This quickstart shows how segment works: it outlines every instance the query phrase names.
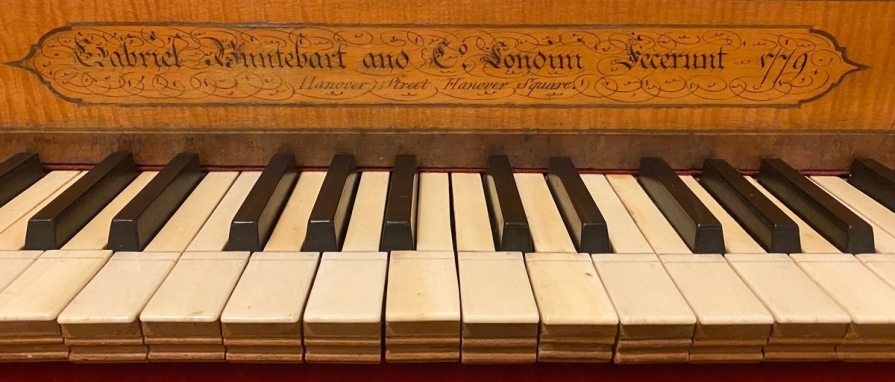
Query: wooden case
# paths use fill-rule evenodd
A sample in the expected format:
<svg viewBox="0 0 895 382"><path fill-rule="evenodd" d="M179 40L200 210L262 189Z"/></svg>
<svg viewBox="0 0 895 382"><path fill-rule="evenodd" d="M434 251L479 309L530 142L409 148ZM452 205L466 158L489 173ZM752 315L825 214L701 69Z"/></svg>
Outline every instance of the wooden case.
<svg viewBox="0 0 895 382"><path fill-rule="evenodd" d="M870 156L895 166L895 61L889 58L895 40L895 1L697 0L435 1L415 0L380 1L160 0L113 2L94 0L7 0L0 15L0 158L27 150L39 152L46 163L95 163L114 150L130 150L140 164L162 164L181 151L197 151L206 165L263 165L273 153L293 151L302 166L325 166L334 153L354 153L360 166L388 166L396 154L416 154L422 167L483 167L488 154L506 152L517 167L545 168L550 155L569 155L580 168L634 169L642 156L662 156L675 168L697 168L706 157L720 157L743 169L757 168L759 158L777 156L802 169L845 169L854 156Z"/></svg>

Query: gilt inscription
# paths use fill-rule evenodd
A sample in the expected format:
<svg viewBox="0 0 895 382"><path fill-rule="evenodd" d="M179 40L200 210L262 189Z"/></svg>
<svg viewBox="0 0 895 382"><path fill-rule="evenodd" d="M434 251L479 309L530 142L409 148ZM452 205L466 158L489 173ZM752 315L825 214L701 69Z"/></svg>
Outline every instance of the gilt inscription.
<svg viewBox="0 0 895 382"><path fill-rule="evenodd" d="M662 26L640 27L479 27L284 25L243 26L233 25L78 25L58 29L47 33L24 59L10 64L30 70L60 97L82 104L171 105L233 104L246 105L371 105L568 106L589 107L707 105L730 106L791 106L820 97L861 65L850 62L830 35L803 27L700 27Z"/></svg>

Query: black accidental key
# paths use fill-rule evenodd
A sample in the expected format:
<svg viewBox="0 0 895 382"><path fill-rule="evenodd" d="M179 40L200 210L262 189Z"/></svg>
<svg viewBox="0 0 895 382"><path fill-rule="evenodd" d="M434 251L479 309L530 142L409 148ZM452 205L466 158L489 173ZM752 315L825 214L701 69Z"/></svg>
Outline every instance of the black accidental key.
<svg viewBox="0 0 895 382"><path fill-rule="evenodd" d="M853 160L850 170L850 174L847 181L853 186L866 194L890 210L895 211L895 172L872 159L864 158Z"/></svg>
<svg viewBox="0 0 895 382"><path fill-rule="evenodd" d="M230 251L248 251L252 252L261 251L266 243L281 213L298 177L295 159L293 154L278 154L271 159L256 182L232 220L227 248Z"/></svg>
<svg viewBox="0 0 895 382"><path fill-rule="evenodd" d="M694 253L721 254L725 251L721 224L711 213L698 198L674 172L666 162L660 158L642 158L637 179L642 187L675 230L682 239Z"/></svg>
<svg viewBox="0 0 895 382"><path fill-rule="evenodd" d="M4 205L40 179L45 175L38 154L34 153L19 153L9 158L0 165L0 206Z"/></svg>
<svg viewBox="0 0 895 382"><path fill-rule="evenodd" d="M414 230L418 180L417 175L416 157L412 155L400 155L396 157L394 168L391 175L380 246L380 251L386 252L398 250L415 250Z"/></svg>
<svg viewBox="0 0 895 382"><path fill-rule="evenodd" d="M166 223L192 191L203 177L198 155L194 153L181 153L174 158L114 217L111 223L108 248L117 251L142 251Z"/></svg>
<svg viewBox="0 0 895 382"><path fill-rule="evenodd" d="M564 221L579 252L586 253L610 253L611 250L606 222L569 157L554 157L550 159L547 178L549 187L562 215Z"/></svg>
<svg viewBox="0 0 895 382"><path fill-rule="evenodd" d="M707 159L704 163L700 179L700 183L739 224L767 251L771 253L800 253L801 249L798 225L770 200L747 180L735 169L724 160L716 159Z"/></svg>
<svg viewBox="0 0 895 382"><path fill-rule="evenodd" d="M25 250L47 250L58 249L82 228L139 175L131 154L126 152L117 152L108 156L91 170L33 216L28 222L25 245Z"/></svg>
<svg viewBox="0 0 895 382"><path fill-rule="evenodd" d="M761 161L758 178L758 182L774 195L807 223L841 251L847 253L871 253L875 251L872 227L866 222L823 190L780 159L767 159Z"/></svg>
<svg viewBox="0 0 895 382"><path fill-rule="evenodd" d="M332 160L309 218L307 233L301 251L317 252L340 251L357 186L358 175L356 170L355 159L353 155L336 155Z"/></svg>
<svg viewBox="0 0 895 382"><path fill-rule="evenodd" d="M485 184L491 210L491 218L497 247L499 251L533 252L533 246L526 215L518 191L509 161L506 155L493 155L488 158L487 175Z"/></svg>

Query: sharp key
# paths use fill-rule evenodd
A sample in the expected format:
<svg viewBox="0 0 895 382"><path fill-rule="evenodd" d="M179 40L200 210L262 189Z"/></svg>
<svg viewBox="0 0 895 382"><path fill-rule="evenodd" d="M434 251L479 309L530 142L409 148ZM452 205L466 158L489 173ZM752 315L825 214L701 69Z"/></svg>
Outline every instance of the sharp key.
<svg viewBox="0 0 895 382"><path fill-rule="evenodd" d="M490 203L492 224L497 245L499 251L513 251L530 252L534 249L524 208L521 201L508 158L504 155L491 155L488 160L487 173L485 178L486 192Z"/></svg>
<svg viewBox="0 0 895 382"><path fill-rule="evenodd" d="M895 172L872 159L866 158L860 158L854 160L851 166L848 179L848 183L866 194L890 210L895 211Z"/></svg>
<svg viewBox="0 0 895 382"><path fill-rule="evenodd" d="M712 159L706 159L699 182L736 221L767 251L773 253L796 253L801 251L798 228L797 224L760 192L737 171L724 160Z"/></svg>
<svg viewBox="0 0 895 382"><path fill-rule="evenodd" d="M674 172L662 158L642 158L637 180L678 234L694 253L712 253L717 254L724 253L723 231L720 223Z"/></svg>
<svg viewBox="0 0 895 382"><path fill-rule="evenodd" d="M193 190L203 177L198 155L193 153L181 153L168 163L112 220L109 237L109 249L117 251L142 251L162 228Z"/></svg>
<svg viewBox="0 0 895 382"><path fill-rule="evenodd" d="M388 252L398 250L415 250L416 212L417 206L418 176L415 156L409 155L400 155L396 158L390 181L380 246L380 251Z"/></svg>
<svg viewBox="0 0 895 382"><path fill-rule="evenodd" d="M766 253L765 249L760 246L734 219L723 208L692 176L680 176L684 182L721 223L724 231L725 253Z"/></svg>
<svg viewBox="0 0 895 382"><path fill-rule="evenodd" d="M232 220L227 248L231 251L248 251L253 252L262 250L271 234L275 223L279 217L294 186L298 176L294 154L278 154L273 157L263 171Z"/></svg>
<svg viewBox="0 0 895 382"><path fill-rule="evenodd" d="M809 225L816 230L840 250L847 253L868 253L873 251L874 247L872 227L866 222L793 168L780 159L762 160L758 177L758 182L774 195Z"/></svg>
<svg viewBox="0 0 895 382"><path fill-rule="evenodd" d="M37 250L58 249L81 229L139 175L130 153L118 152L108 156L74 184L47 205L29 220L26 236L25 248Z"/></svg>
<svg viewBox="0 0 895 382"><path fill-rule="evenodd" d="M143 172L125 188L110 202L74 236L62 246L62 250L98 250L107 248L110 234L110 227L113 217L128 203L153 179L157 172Z"/></svg>
<svg viewBox="0 0 895 382"><path fill-rule="evenodd" d="M18 153L0 164L0 206L3 206L11 200L41 179L46 173L42 167L38 154L34 153Z"/></svg>
<svg viewBox="0 0 895 382"><path fill-rule="evenodd" d="M588 253L611 253L607 225L601 212L574 166L570 158L566 157L555 157L550 159L549 170L547 177L548 184L565 223L579 252Z"/></svg>
<svg viewBox="0 0 895 382"><path fill-rule="evenodd" d="M356 170L354 155L335 155L328 170L316 202L309 218L305 240L302 246L302 251L311 252L340 251L341 246L355 194L358 176Z"/></svg>

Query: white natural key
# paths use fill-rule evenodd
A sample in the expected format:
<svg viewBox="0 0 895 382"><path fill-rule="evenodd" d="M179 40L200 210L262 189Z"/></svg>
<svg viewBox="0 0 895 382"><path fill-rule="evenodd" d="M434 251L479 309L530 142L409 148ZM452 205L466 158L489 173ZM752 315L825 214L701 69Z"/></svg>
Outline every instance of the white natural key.
<svg viewBox="0 0 895 382"><path fill-rule="evenodd" d="M802 253L822 254L841 253L837 248L830 243L793 212L762 186L752 177L745 177L751 183L798 225Z"/></svg>
<svg viewBox="0 0 895 382"><path fill-rule="evenodd" d="M523 254L517 252L459 252L458 257L458 266L462 314L462 363L504 363L535 362L537 354L537 343L539 316L537 307L526 270Z"/></svg>
<svg viewBox="0 0 895 382"><path fill-rule="evenodd" d="M844 179L830 176L813 176L812 180L837 200L872 226L875 250L878 253L895 254L895 236L893 236L895 220L895 213L880 204L859 190L847 183Z"/></svg>
<svg viewBox="0 0 895 382"><path fill-rule="evenodd" d="M450 183L448 173L421 173L419 180L418 214L417 229L417 251L453 251L453 237L451 228Z"/></svg>
<svg viewBox="0 0 895 382"><path fill-rule="evenodd" d="M662 254L691 254L691 251L638 183L637 179L630 175L607 175L607 179L626 208L655 253Z"/></svg>
<svg viewBox="0 0 895 382"><path fill-rule="evenodd" d="M30 218L42 209L53 200L61 194L83 176L86 172L80 172L75 175L66 183L59 187L46 198L34 206L31 210L26 213L0 233L0 250L19 250L23 248L25 244L28 222Z"/></svg>
<svg viewBox="0 0 895 382"><path fill-rule="evenodd" d="M390 254L388 269L388 279L385 314L386 358L387 362L417 362L456 361L460 360L460 316L460 297L454 253L450 251L395 251Z"/></svg>
<svg viewBox="0 0 895 382"><path fill-rule="evenodd" d="M532 289L536 300L541 322L538 349L538 360L544 362L609 362L612 357L612 349L617 335L618 317L588 254L566 253L528 253L525 257Z"/></svg>
<svg viewBox="0 0 895 382"><path fill-rule="evenodd" d="M147 349L143 342L143 334L138 316L173 267L180 256L180 252L156 253L120 252L114 254L108 262L60 314L57 321L61 325L66 342L71 348L70 359L74 361L144 361L147 356Z"/></svg>
<svg viewBox="0 0 895 382"><path fill-rule="evenodd" d="M577 253L574 245L543 175L538 173L518 173L514 176L529 226L534 246L536 252L563 253Z"/></svg>
<svg viewBox="0 0 895 382"><path fill-rule="evenodd" d="M145 342L149 347L149 360L224 360L225 355L221 332L220 315L244 269L249 257L249 252L185 252L140 314Z"/></svg>
<svg viewBox="0 0 895 382"><path fill-rule="evenodd" d="M178 209L150 242L144 250L146 252L182 252L188 247L238 176L238 172L209 172L204 178L194 189L192 193L187 197Z"/></svg>
<svg viewBox="0 0 895 382"><path fill-rule="evenodd" d="M828 255L794 254L792 258L799 266L806 273L851 316L851 322L842 344L837 347L838 358L842 360L895 360L895 303L895 289L878 277L851 254L832 254Z"/></svg>
<svg viewBox="0 0 895 382"><path fill-rule="evenodd" d="M352 252L379 251L383 220L389 183L389 172L379 171L362 172L342 250L344 252Z"/></svg>
<svg viewBox="0 0 895 382"><path fill-rule="evenodd" d="M592 260L619 318L619 334L614 359L616 363L665 362L686 362L689 358L689 350L694 333L694 326L697 321L695 316L663 267L658 257L654 254L593 254Z"/></svg>
<svg viewBox="0 0 895 382"><path fill-rule="evenodd" d="M206 221L199 232L195 236L187 248L187 252L197 252L220 251L225 249L229 236L229 231L233 218L260 175L260 172L243 172L237 178Z"/></svg>
<svg viewBox="0 0 895 382"><path fill-rule="evenodd" d="M143 172L139 175L126 187L87 224L60 249L65 250L84 250L105 249L108 243L111 222L115 215L141 191L159 172Z"/></svg>
<svg viewBox="0 0 895 382"><path fill-rule="evenodd" d="M451 173L451 187L457 250L459 252L493 252L495 248L488 208L486 203L482 179L480 174L474 173Z"/></svg>
<svg viewBox="0 0 895 382"><path fill-rule="evenodd" d="M581 177L605 219L607 224L609 239L614 253L626 253L637 254L654 252L627 210L604 175L592 174L582 174Z"/></svg>
<svg viewBox="0 0 895 382"><path fill-rule="evenodd" d="M388 254L381 252L332 252L323 254L303 316L304 328L305 359L309 362L380 362L382 335L382 312L386 275L388 264Z"/></svg>
<svg viewBox="0 0 895 382"><path fill-rule="evenodd" d="M33 360L66 359L68 355L68 348L64 345L61 329L56 320L59 314L101 268L111 255L111 251L97 250L95 251L47 251L0 293L0 360Z"/></svg>
<svg viewBox="0 0 895 382"><path fill-rule="evenodd" d="M2 232L35 208L39 204L49 197L62 187L71 182L81 172L75 171L52 171L36 182L0 208L0 232Z"/></svg>
<svg viewBox="0 0 895 382"><path fill-rule="evenodd" d="M268 252L289 251L298 253L305 238L309 216L322 186L326 173L321 171L309 171L301 173L290 197L280 216L264 249Z"/></svg>
<svg viewBox="0 0 895 382"><path fill-rule="evenodd" d="M762 350L768 339L774 318L760 301L730 267L721 255L701 254L699 255L659 255L666 271L696 316L697 321L690 354L690 362L757 362L763 360Z"/></svg>
<svg viewBox="0 0 895 382"><path fill-rule="evenodd" d="M682 180L717 219L718 219L722 226L725 249L726 253L736 253L757 254L766 252L714 198L700 185L698 181L691 176L680 176Z"/></svg>
<svg viewBox="0 0 895 382"><path fill-rule="evenodd" d="M228 361L299 362L303 361L302 328L301 318L320 258L319 253L279 252L259 252L253 254L221 315L221 323Z"/></svg>
<svg viewBox="0 0 895 382"><path fill-rule="evenodd" d="M34 263L34 262L44 251L0 251L0 291L4 290L12 282L23 272Z"/></svg>
<svg viewBox="0 0 895 382"><path fill-rule="evenodd" d="M835 348L842 340L851 319L847 313L785 254L729 254L724 257L734 270L774 317L775 322L767 344L764 349L764 360L771 361L833 360L837 358Z"/></svg>

